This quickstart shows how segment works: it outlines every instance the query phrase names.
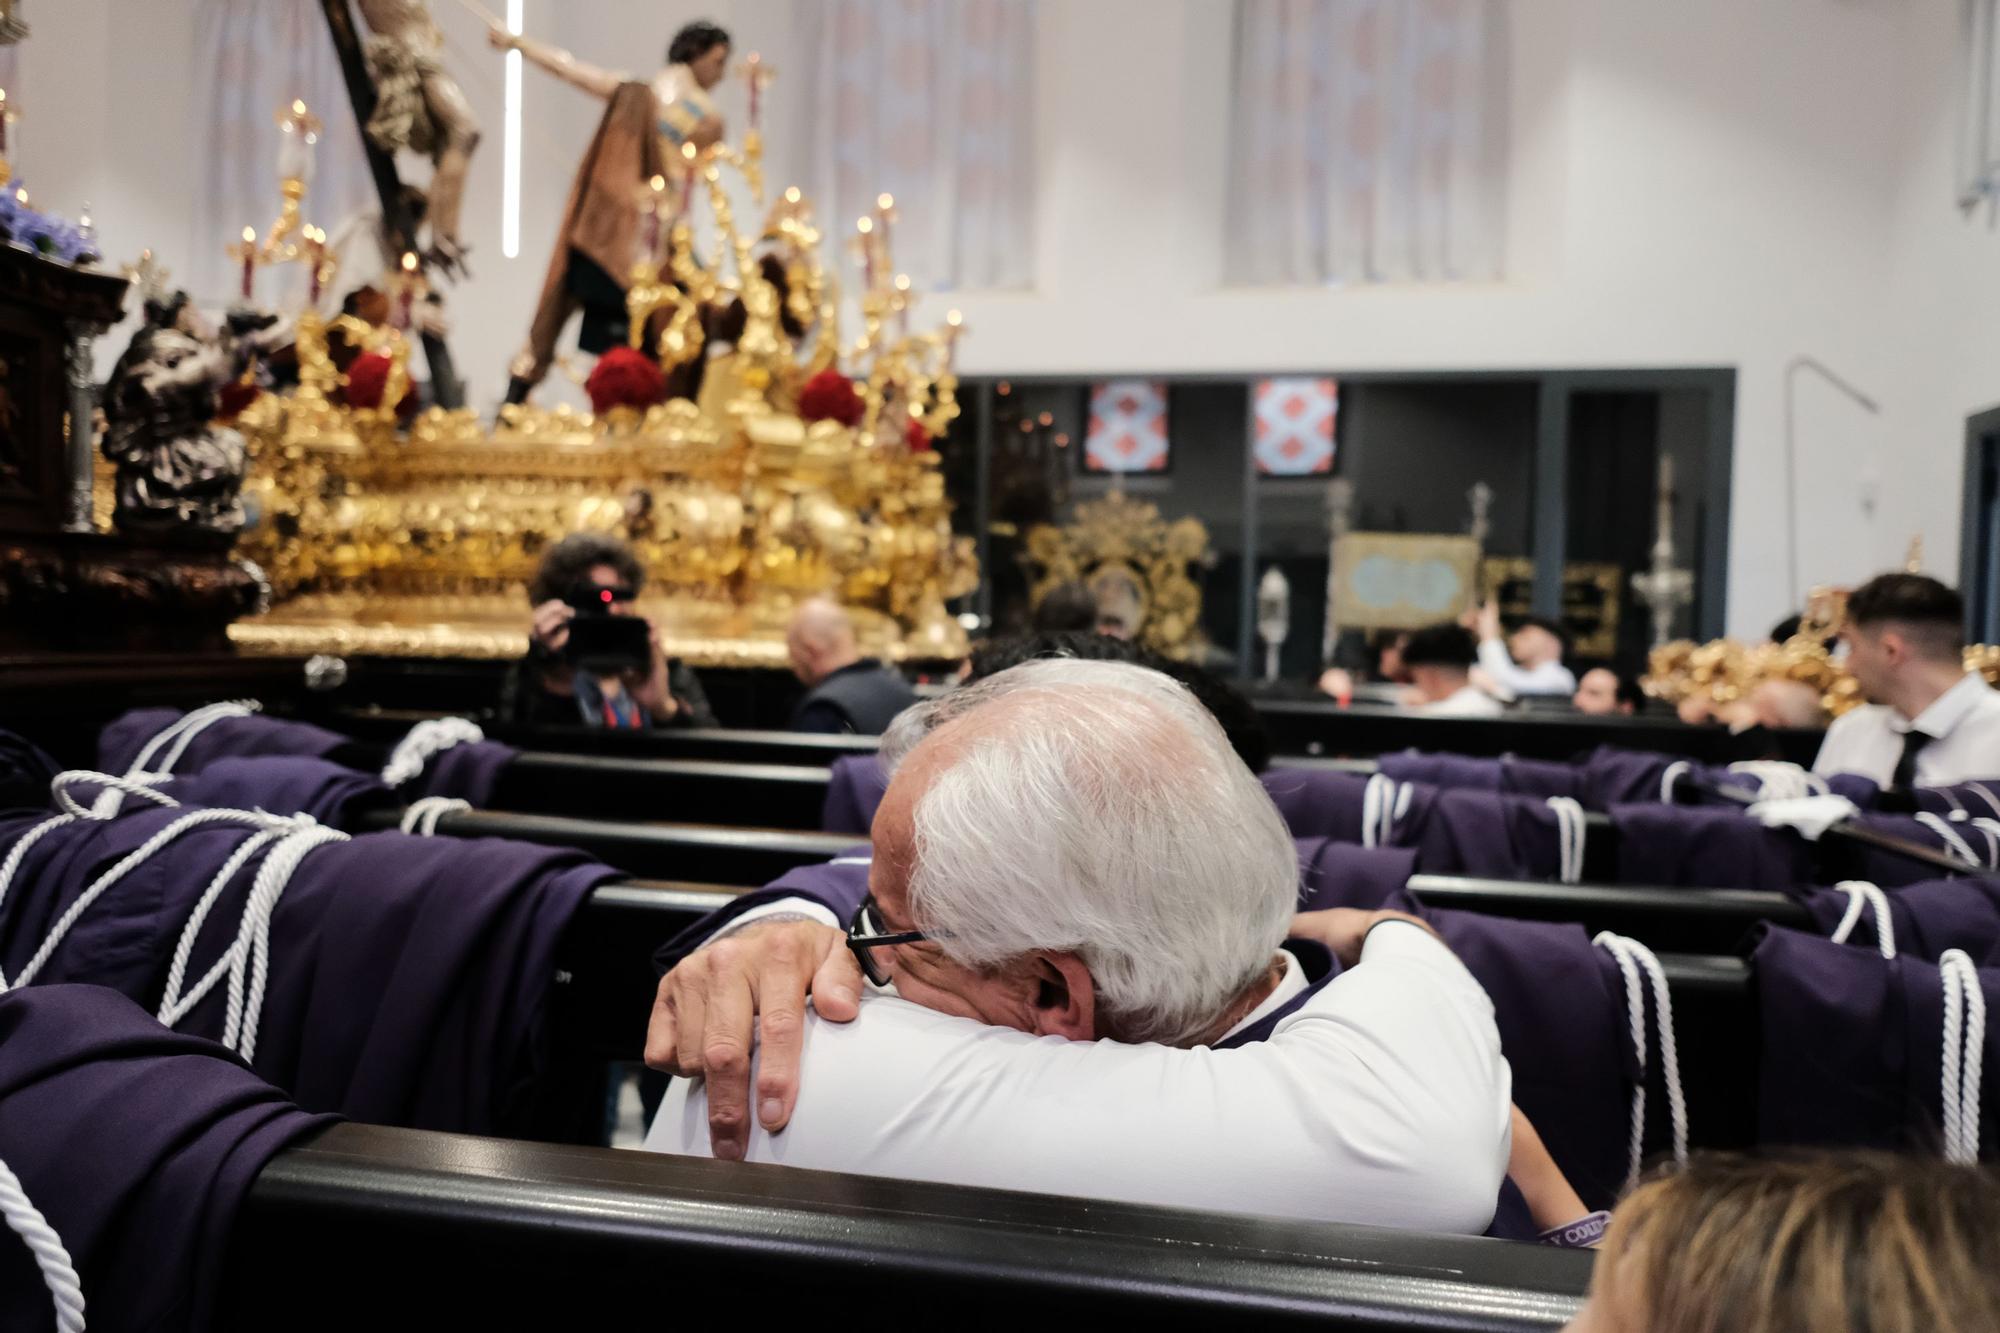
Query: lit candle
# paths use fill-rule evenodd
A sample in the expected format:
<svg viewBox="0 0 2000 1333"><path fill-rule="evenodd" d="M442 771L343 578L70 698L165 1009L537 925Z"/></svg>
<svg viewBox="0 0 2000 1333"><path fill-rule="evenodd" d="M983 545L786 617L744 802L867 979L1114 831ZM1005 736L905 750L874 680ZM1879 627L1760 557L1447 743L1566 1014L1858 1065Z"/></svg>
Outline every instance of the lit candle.
<svg viewBox="0 0 2000 1333"><path fill-rule="evenodd" d="M7 152L7 124L8 118L7 95L4 88L0 88L0 156Z"/></svg>
<svg viewBox="0 0 2000 1333"><path fill-rule="evenodd" d="M647 199L646 260L648 264L658 263L660 254L660 220L663 200L667 182L664 176L655 174L649 181L649 193Z"/></svg>
<svg viewBox="0 0 2000 1333"><path fill-rule="evenodd" d="M681 149L685 164L684 182L676 221L684 219L688 216L696 183L699 153L693 143L682 144Z"/></svg>
<svg viewBox="0 0 2000 1333"><path fill-rule="evenodd" d="M309 303L317 308L322 292L322 271L325 249L325 233L310 225L305 232L308 245L309 280Z"/></svg>
<svg viewBox="0 0 2000 1333"><path fill-rule="evenodd" d="M400 296L395 328L406 330L412 327L412 308L417 285L418 257L414 252L404 253L401 263Z"/></svg>
<svg viewBox="0 0 2000 1333"><path fill-rule="evenodd" d="M949 310L946 319L946 358L945 369L947 374L955 373L955 358L957 342L962 332L963 324L963 315L958 309ZM1002 385L1002 393L1007 392L1007 386Z"/></svg>
<svg viewBox="0 0 2000 1333"><path fill-rule="evenodd" d="M894 220L894 200L891 194L885 192L879 195L876 202L879 234L882 253L886 262L891 253L891 224Z"/></svg>
<svg viewBox="0 0 2000 1333"><path fill-rule="evenodd" d="M256 263L256 248L257 234L254 227L246 226L242 233L242 250L243 264L241 284L241 295L244 302L249 302L253 295L254 274Z"/></svg>
<svg viewBox="0 0 2000 1333"><path fill-rule="evenodd" d="M745 61L749 91L748 112L749 128L754 131L760 127L760 97L762 81L761 58L760 54L754 51L746 54Z"/></svg>
<svg viewBox="0 0 2000 1333"><path fill-rule="evenodd" d="M875 286L875 257L872 242L874 223L871 218L864 216L857 221L857 230L860 236L860 244L864 266L864 291L872 291Z"/></svg>

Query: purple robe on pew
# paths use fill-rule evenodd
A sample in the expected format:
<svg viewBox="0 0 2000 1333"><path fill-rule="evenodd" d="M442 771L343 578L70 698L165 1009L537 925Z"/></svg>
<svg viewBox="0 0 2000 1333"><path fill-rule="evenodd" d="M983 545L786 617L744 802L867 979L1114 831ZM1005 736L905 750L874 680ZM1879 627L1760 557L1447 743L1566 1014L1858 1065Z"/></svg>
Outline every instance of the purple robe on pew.
<svg viewBox="0 0 2000 1333"><path fill-rule="evenodd" d="M1903 886L1885 894L1892 918L1896 954L1933 962L1947 950L1960 948L1975 960L1988 959L2000 945L2000 877L1970 877L1932 880ZM1794 895L1811 913L1822 935L1831 936L1848 910L1850 898L1838 889L1799 889ZM1873 910L1865 907L1847 943L1874 950L1879 942Z"/></svg>
<svg viewBox="0 0 2000 1333"><path fill-rule="evenodd" d="M190 741L174 771L196 773L218 758L262 755L325 758L353 742L349 738L310 724L256 715L220 718L199 731ZM110 722L99 735L98 766L101 771L124 774L153 737L183 716L177 709L133 709Z"/></svg>
<svg viewBox="0 0 2000 1333"><path fill-rule="evenodd" d="M1370 779L1365 775L1334 771L1273 767L1258 776L1294 837L1328 837L1350 842L1360 841L1364 794Z"/></svg>
<svg viewBox="0 0 2000 1333"><path fill-rule="evenodd" d="M870 835L874 816L886 791L888 777L875 754L839 755L830 765L828 786L823 805L821 829L828 832L853 834L864 838Z"/></svg>
<svg viewBox="0 0 2000 1333"><path fill-rule="evenodd" d="M1768 829L1738 808L1669 806L1656 804L1619 805L1610 812L1617 832L1618 883L1638 885L1679 885L1755 889L1784 889L1811 879L1811 845L1788 829Z"/></svg>
<svg viewBox="0 0 2000 1333"><path fill-rule="evenodd" d="M1561 869L1561 842L1557 815L1545 799L1469 789L1443 790L1432 795L1419 787L1394 834L1395 845L1416 847L1421 872L1518 880L1557 878Z"/></svg>
<svg viewBox="0 0 2000 1333"><path fill-rule="evenodd" d="M1878 954L1790 930L1769 927L1752 957L1762 1036L1759 1084L1759 1138L1765 1146L1832 1146L1934 1151L1940 1147L1943 990L1938 966L1911 958L1882 959ZM1993 1152L2000 1102L1994 1091L2000 1068L2000 1022L1990 1022L1985 1033L1982 1102L1982 1155ZM1986 968L1978 973L1989 1011L2000 1015L2000 970Z"/></svg>
<svg viewBox="0 0 2000 1333"><path fill-rule="evenodd" d="M334 1117L305 1114L218 1045L169 1031L124 997L93 986L32 986L0 995L0 1153L67 1248L77 1268L90 1329L204 1333L218 1326L219 1285L238 1209L259 1172L274 1155L331 1124ZM25 1331L54 1328L51 1300L27 1249L11 1231L0 1231L0 1328Z"/></svg>
<svg viewBox="0 0 2000 1333"><path fill-rule="evenodd" d="M1575 766L1561 762L1513 757L1485 758L1413 751L1381 755L1377 762L1378 771L1399 781L1421 782L1444 788L1463 788L1538 797L1562 796L1581 799L1585 796L1581 773Z"/></svg>
<svg viewBox="0 0 2000 1333"><path fill-rule="evenodd" d="M1947 817L2000 819L2000 781L1967 781L1966 782L1932 787L1917 787L1910 790L1917 809Z"/></svg>
<svg viewBox="0 0 2000 1333"><path fill-rule="evenodd" d="M462 742L432 757L419 777L397 789L400 794L411 799L425 796L463 799L479 809L491 805L493 793L504 771L519 753L516 748L499 742L481 740Z"/></svg>
<svg viewBox="0 0 2000 1333"><path fill-rule="evenodd" d="M1937 877L1943 869L1897 852L1844 841L1842 866L1846 877L1865 880L1886 888L1908 885ZM1932 826L1910 815L1863 814L1849 823L1930 850L1962 858L1963 854ZM1989 868L2000 867L2000 836L1969 822L1948 825L1972 854L1976 864Z"/></svg>
<svg viewBox="0 0 2000 1333"><path fill-rule="evenodd" d="M241 809L259 809L275 814L304 814L333 827L346 827L365 810L393 806L401 803L377 778L322 759L270 756L219 759L162 785L159 790L188 805Z"/></svg>
<svg viewBox="0 0 2000 1333"><path fill-rule="evenodd" d="M1370 848L1326 838L1313 837L1295 839L1300 866L1300 911L1344 906L1364 910L1416 910L1405 889L1416 867L1416 852L1406 848Z"/></svg>
<svg viewBox="0 0 2000 1333"><path fill-rule="evenodd" d="M386 833L318 847L301 862L272 918L270 968L254 1059L257 1071L306 1106L377 1123L476 1133L515 1131L539 1112L534 1100L554 1057L547 1032L558 940L591 889L618 873L577 853L496 839L432 839ZM37 982L81 981L110 986L157 1011L176 944L197 899L249 830L237 824L198 827L166 846L90 906L51 956ZM0 914L0 959L11 978L41 943L54 919L106 868L188 810L147 807L108 821L83 821L54 831L29 853ZM187 975L189 986L223 954L236 935L261 858L239 871L202 928ZM226 987L218 987L181 1022L181 1030L211 1037L223 1033ZM33 820L0 820L0 847L6 847Z"/></svg>

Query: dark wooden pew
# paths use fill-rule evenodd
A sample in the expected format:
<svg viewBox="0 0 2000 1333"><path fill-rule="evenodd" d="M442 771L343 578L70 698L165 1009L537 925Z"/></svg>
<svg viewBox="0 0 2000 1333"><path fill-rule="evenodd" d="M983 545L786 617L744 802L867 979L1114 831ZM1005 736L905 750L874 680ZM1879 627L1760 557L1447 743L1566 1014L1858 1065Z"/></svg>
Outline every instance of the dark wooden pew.
<svg viewBox="0 0 2000 1333"><path fill-rule="evenodd" d="M751 764L703 760L638 758L531 751L520 754L503 770L490 803L493 808L616 819L641 819L818 831L830 778L824 765Z"/></svg>
<svg viewBox="0 0 2000 1333"><path fill-rule="evenodd" d="M1735 736L1721 726L1690 726L1673 719L1602 717L1528 712L1491 719L1435 717L1382 708L1355 706L1344 709L1331 701L1257 700L1276 753L1321 756L1372 756L1411 748L1475 756L1517 755L1528 758L1566 760L1601 745L1668 753L1715 764L1754 758L1783 758L1809 766L1817 752L1823 731L1759 731Z"/></svg>
<svg viewBox="0 0 2000 1333"><path fill-rule="evenodd" d="M1015 1328L1062 1320L1147 1328L1304 1327L1509 1333L1558 1327L1575 1314L1592 1268L1589 1254L1483 1240L1198 1212L607 1150L544 1145L343 1124L271 1161L254 1184L238 1217L224 1279L229 1329L644 1328L716 1314L756 1326L878 1323L883 1306L931 1314L949 1328Z"/></svg>

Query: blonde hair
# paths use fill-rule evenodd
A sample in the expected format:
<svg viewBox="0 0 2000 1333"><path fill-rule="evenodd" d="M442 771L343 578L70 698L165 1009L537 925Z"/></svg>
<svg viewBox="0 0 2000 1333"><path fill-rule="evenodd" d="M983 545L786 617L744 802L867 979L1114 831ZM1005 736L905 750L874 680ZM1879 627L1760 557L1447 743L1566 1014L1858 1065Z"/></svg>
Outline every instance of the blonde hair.
<svg viewBox="0 0 2000 1333"><path fill-rule="evenodd" d="M1607 1303L1620 1324L1665 1333L1918 1333L1923 1330L2000 1329L2000 1179L1988 1170L1884 1153L1845 1152L1756 1159L1712 1155L1639 1187L1617 1209L1593 1277L1592 1300Z"/></svg>

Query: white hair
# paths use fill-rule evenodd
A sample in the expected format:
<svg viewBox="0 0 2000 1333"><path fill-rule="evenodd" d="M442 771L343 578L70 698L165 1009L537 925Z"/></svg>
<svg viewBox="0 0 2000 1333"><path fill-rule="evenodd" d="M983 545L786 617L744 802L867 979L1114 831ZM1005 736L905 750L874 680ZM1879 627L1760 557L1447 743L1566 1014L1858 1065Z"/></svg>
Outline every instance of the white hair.
<svg viewBox="0 0 2000 1333"><path fill-rule="evenodd" d="M1232 749L1219 724L1185 687L1159 672L1128 663L1045 658L1020 665L904 711L883 736L881 760L890 772L929 735L949 726L958 746L915 803L909 911L951 958L984 969L1035 950L1073 950L1091 970L1100 1011L1123 1040L1184 1044L1206 1033L1269 964L1295 910L1298 876L1294 843L1265 790Z"/></svg>

